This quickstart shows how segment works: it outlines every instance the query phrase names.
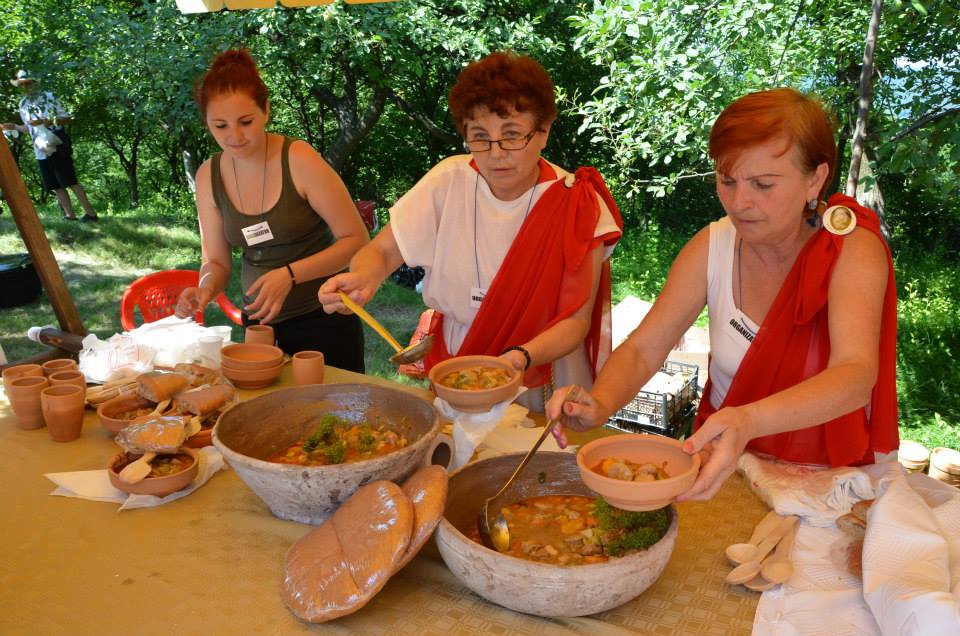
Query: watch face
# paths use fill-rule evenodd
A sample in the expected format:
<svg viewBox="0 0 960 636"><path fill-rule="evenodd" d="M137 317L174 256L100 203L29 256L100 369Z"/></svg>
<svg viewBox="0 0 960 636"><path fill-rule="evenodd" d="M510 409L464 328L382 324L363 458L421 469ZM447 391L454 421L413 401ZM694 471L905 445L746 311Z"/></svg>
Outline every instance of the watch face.
<svg viewBox="0 0 960 636"><path fill-rule="evenodd" d="M852 232L856 225L856 218L852 210L845 206L832 206L825 211L823 215L823 226L830 232L837 235L844 235Z"/></svg>

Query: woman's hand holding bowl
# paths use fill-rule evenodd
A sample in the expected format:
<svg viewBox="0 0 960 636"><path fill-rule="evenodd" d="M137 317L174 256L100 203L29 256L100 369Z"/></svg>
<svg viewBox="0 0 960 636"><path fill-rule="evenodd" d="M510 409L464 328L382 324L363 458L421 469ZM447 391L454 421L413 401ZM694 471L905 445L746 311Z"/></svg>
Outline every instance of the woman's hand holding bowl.
<svg viewBox="0 0 960 636"><path fill-rule="evenodd" d="M747 409L743 407L728 407L719 410L707 419L701 428L685 441L682 448L687 454L701 453L701 469L696 481L688 491L677 497L676 501L707 501L715 495L726 480L736 470L738 459L743 453L747 444L753 437L749 432L751 427Z"/></svg>

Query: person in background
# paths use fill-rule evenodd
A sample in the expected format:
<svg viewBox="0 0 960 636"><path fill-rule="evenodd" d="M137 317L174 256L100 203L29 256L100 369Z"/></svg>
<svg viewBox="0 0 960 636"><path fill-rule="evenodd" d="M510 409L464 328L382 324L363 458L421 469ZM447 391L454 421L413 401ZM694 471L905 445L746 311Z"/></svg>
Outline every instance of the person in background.
<svg viewBox="0 0 960 636"><path fill-rule="evenodd" d="M85 212L80 221L98 221L98 216L93 210L84 188L78 181L72 156L72 143L64 127L73 118L63 107L59 99L51 91L40 91L37 80L33 78L23 69L10 82L24 93L19 102L19 112L22 124L2 123L4 131L28 133L32 141L35 156L38 161L44 190L53 191L66 219L76 220L76 215L67 189L71 189ZM38 136L52 132L60 142L54 148L37 143Z"/></svg>
<svg viewBox="0 0 960 636"><path fill-rule="evenodd" d="M896 290L890 251L883 240L877 215L848 196L836 194L822 202L836 164L833 130L829 117L816 100L793 89L783 88L748 94L728 106L717 119L710 134L709 153L715 163L718 196L727 216L703 229L679 252L657 301L638 328L614 352L591 391L570 402L552 399L546 411L549 417L563 416L562 426L581 431L600 425L632 398L661 365L672 346L707 305L711 351L709 377L695 422L696 432L684 442L684 451L707 455L695 484L677 500L710 499L734 470L745 449L795 462L838 466L872 464L898 448L896 380ZM820 217L837 205L847 207L856 225L851 232L824 229Z"/></svg>
<svg viewBox="0 0 960 636"><path fill-rule="evenodd" d="M202 249L199 286L183 290L175 314L182 317L193 315L223 291L230 277L233 246L242 249L243 323L271 323L279 345L288 355L304 350L320 350L329 365L362 373L364 369L362 328L357 316L328 315L321 309L316 293L325 278L344 269L353 255L370 239L344 182L308 143L266 132L270 111L268 90L247 50L230 50L218 55L195 89L199 114L222 150L198 169L196 197Z"/></svg>
<svg viewBox="0 0 960 636"><path fill-rule="evenodd" d="M601 322L609 316L610 283L608 258L621 234L620 214L600 175L593 168L581 168L573 175L541 158L556 114L554 86L545 69L532 58L497 52L465 67L449 94L450 111L468 154L449 157L435 166L391 208L391 222L351 260L350 272L330 278L319 291L326 312L347 312L337 292L342 290L362 305L370 300L383 280L401 264L424 268L423 299L436 312L429 332L434 335L434 346L425 360L426 370L449 356L475 354L501 355L516 369L525 371L524 385L533 389L520 398L527 407L541 410L551 381L589 384L610 348L609 336L602 338Z"/></svg>

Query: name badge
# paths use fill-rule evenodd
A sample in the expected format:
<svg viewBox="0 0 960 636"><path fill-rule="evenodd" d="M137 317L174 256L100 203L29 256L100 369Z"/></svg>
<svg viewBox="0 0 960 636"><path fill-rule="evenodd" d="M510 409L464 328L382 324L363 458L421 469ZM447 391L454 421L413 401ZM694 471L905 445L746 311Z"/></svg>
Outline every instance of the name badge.
<svg viewBox="0 0 960 636"><path fill-rule="evenodd" d="M488 289L476 287L472 287L470 293L470 303L472 308L479 308L481 305L486 293Z"/></svg>
<svg viewBox="0 0 960 636"><path fill-rule="evenodd" d="M249 246L256 245L260 243L268 241L274 238L271 230L267 221L264 221L259 223L242 228L242 232L246 243Z"/></svg>

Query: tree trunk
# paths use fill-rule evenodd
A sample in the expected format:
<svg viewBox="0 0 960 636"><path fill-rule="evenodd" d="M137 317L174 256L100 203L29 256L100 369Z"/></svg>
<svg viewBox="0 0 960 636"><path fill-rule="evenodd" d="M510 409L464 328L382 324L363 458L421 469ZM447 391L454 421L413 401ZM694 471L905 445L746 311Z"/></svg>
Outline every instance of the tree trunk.
<svg viewBox="0 0 960 636"><path fill-rule="evenodd" d="M138 167L138 151L142 133L138 130L132 143L131 150L131 156L130 161L126 169L128 175L130 190L130 202L132 208L137 208L139 204Z"/></svg>
<svg viewBox="0 0 960 636"><path fill-rule="evenodd" d="M180 153L182 161L184 175L187 185L192 193L196 193L196 173L198 168L195 151L189 142L189 136L185 127L181 126L179 138Z"/></svg>
<svg viewBox="0 0 960 636"><path fill-rule="evenodd" d="M845 192L849 196L855 196L859 177L865 142L867 119L871 105L873 88L874 52L878 34L883 2L882 0L873 0L871 18L865 42L864 55L859 84L859 100L857 117L851 151L851 159Z"/></svg>

